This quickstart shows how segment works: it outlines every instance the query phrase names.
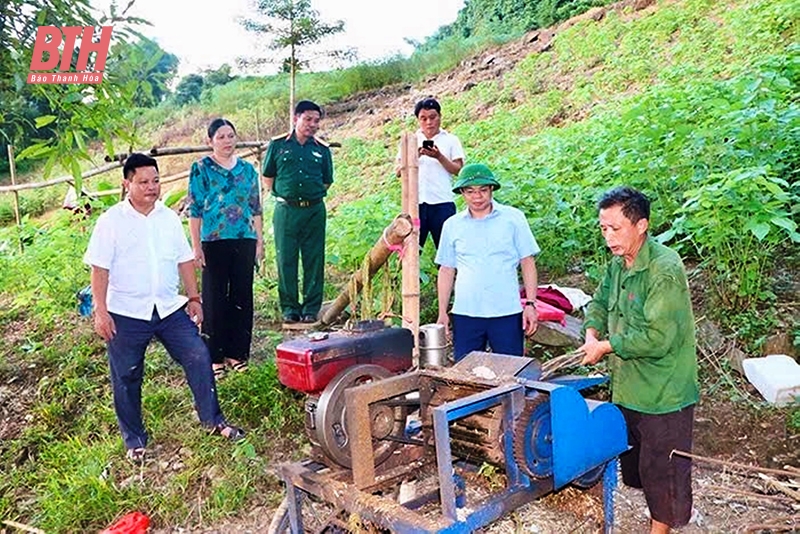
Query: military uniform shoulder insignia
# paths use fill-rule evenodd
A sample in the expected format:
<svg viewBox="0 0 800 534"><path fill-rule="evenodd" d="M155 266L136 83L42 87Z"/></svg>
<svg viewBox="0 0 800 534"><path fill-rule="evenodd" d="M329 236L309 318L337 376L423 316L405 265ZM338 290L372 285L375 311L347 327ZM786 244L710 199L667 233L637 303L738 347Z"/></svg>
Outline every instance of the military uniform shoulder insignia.
<svg viewBox="0 0 800 534"><path fill-rule="evenodd" d="M271 140L275 141L280 140L287 140L291 137L292 133L292 131L287 132L289 133L282 133L272 137Z"/></svg>
<svg viewBox="0 0 800 534"><path fill-rule="evenodd" d="M322 139L315 136L314 138L313 136L314 141L319 145L326 147L329 147L329 143L326 141Z"/></svg>

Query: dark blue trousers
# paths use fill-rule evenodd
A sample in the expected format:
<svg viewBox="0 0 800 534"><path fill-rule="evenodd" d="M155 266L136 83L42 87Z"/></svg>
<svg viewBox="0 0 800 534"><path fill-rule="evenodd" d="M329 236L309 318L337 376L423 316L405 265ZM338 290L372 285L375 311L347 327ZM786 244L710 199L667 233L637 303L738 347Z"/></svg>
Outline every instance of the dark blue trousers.
<svg viewBox="0 0 800 534"><path fill-rule="evenodd" d="M420 230L419 239L420 247L424 247L429 232L434 242L435 249L438 248L443 225L447 219L456 213L456 207L454 202L446 202L448 203L432 204L423 203L419 204Z"/></svg>
<svg viewBox="0 0 800 534"><path fill-rule="evenodd" d="M493 353L522 356L524 351L524 332L522 326L522 312L507 316L488 318L452 314L453 329L454 359L457 363L472 351L486 351L488 345Z"/></svg>
<svg viewBox="0 0 800 534"><path fill-rule="evenodd" d="M219 404L208 350L200 335L197 327L182 308L162 319L155 310L150 321L135 319L111 313L116 327L116 334L107 344L115 411L126 448L146 447L148 437L142 421L141 396L145 351L153 337L158 338L172 358L183 367L186 378L193 395L198 416L203 425L211 427L225 422Z"/></svg>

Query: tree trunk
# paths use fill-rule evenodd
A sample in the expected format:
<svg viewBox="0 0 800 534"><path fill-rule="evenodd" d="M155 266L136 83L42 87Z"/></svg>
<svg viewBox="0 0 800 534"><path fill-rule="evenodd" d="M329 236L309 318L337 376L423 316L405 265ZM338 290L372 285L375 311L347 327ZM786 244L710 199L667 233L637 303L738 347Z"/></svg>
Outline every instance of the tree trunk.
<svg viewBox="0 0 800 534"><path fill-rule="evenodd" d="M401 244L412 233L413 227L411 219L408 215L403 214L397 216L386 229L369 252L369 275L370 279L388 259L392 252L390 248ZM322 324L329 325L333 323L350 302L349 284L341 292L330 306L322 311L320 319ZM355 282L357 292L363 287L362 270L358 269L350 279Z"/></svg>

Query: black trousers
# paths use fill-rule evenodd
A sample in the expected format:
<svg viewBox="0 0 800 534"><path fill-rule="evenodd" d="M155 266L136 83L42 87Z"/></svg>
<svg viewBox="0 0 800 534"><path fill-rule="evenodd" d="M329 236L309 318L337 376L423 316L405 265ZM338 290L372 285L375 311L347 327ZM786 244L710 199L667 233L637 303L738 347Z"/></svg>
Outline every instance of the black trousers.
<svg viewBox="0 0 800 534"><path fill-rule="evenodd" d="M444 222L450 217L456 213L456 207L454 202L445 202L447 203L433 204L423 203L419 204L420 231L419 238L420 247L424 247L429 232L434 242L434 246L438 249L439 242Z"/></svg>
<svg viewBox="0 0 800 534"><path fill-rule="evenodd" d="M652 519L676 528L687 524L690 520L693 500L691 482L691 459L671 454L672 449L692 452L692 441L694 404L677 411L664 414L646 414L623 407L619 407L626 421L628 440L631 449L620 456L621 473L624 485L643 489L646 500Z"/></svg>
<svg viewBox="0 0 800 534"><path fill-rule="evenodd" d="M205 258L205 266L202 273L202 293L204 320L202 325L211 357L212 363L222 363L226 357L245 362L249 358L253 323L253 284L255 265L256 239L225 239L216 241L204 241L202 245Z"/></svg>

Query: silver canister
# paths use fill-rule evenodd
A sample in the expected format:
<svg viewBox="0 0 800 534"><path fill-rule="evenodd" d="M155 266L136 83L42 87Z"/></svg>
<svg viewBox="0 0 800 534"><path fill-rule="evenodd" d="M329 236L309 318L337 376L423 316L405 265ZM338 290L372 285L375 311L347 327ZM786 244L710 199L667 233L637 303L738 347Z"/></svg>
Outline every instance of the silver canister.
<svg viewBox="0 0 800 534"><path fill-rule="evenodd" d="M447 345L445 326L441 324L435 324L420 325L419 332L419 342L420 368L437 367L443 367L447 365L446 351Z"/></svg>

